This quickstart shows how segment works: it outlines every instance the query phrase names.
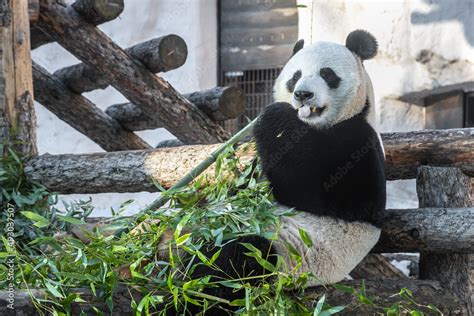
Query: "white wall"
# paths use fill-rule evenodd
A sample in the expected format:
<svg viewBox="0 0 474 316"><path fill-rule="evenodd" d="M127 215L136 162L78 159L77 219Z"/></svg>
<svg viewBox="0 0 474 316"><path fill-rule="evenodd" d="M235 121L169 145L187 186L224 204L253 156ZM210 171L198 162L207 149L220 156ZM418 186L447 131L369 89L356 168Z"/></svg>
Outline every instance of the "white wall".
<svg viewBox="0 0 474 316"><path fill-rule="evenodd" d="M394 0L390 1L376 0L344 0L329 1L299 0L298 3L308 7L299 9L299 26L300 38L304 38L307 43L322 40L333 41L344 44L347 34L356 29L366 29L378 39L379 51L377 57L364 63L371 78L374 86L379 128L382 132L406 131L423 129L425 112L422 107L398 101L398 97L410 92L433 88L438 86L474 80L474 2L470 0ZM388 207L417 207L414 181L398 181L389 183ZM423 49L434 54L426 64L416 61Z"/></svg>
<svg viewBox="0 0 474 316"><path fill-rule="evenodd" d="M146 40L169 34L176 34L180 36L186 41L188 48L188 57L186 63L178 69L160 75L171 83L179 92L184 93L210 88L217 85L217 0L125 0L125 9L121 16L115 20L100 26L101 30L124 48ZM40 154L49 153L53 154L98 152L103 151L100 147L59 119L40 105L36 104L38 123L38 148ZM51 72L78 62L73 56L56 44L49 44L39 48L33 52L33 59ZM139 193L137 194L102 194L93 196L93 201L99 212L95 215L106 215L110 206L116 207L125 200L132 198L138 201L130 207L131 211L143 206L158 194ZM85 95L104 110L109 105L127 101L124 97L112 87L102 90L97 90ZM175 138L163 128L152 131L145 131L137 133L153 146L166 139ZM90 195L72 195L64 198L69 199L86 198Z"/></svg>

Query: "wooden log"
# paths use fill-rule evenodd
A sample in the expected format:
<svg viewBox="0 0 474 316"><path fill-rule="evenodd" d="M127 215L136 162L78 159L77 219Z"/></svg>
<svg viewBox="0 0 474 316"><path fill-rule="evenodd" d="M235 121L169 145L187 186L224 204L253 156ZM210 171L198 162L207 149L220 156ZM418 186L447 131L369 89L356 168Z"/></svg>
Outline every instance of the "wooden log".
<svg viewBox="0 0 474 316"><path fill-rule="evenodd" d="M97 28L85 22L76 11L69 7L65 7L51 1L41 0L40 17L35 26L48 35L90 67L99 69L111 80L111 84L133 103L139 107L147 115L157 120L169 131L185 143L214 143L225 140L229 135L221 126L214 122L192 104L181 96L164 80L150 73L145 66L138 62L128 54Z"/></svg>
<svg viewBox="0 0 474 316"><path fill-rule="evenodd" d="M31 26L33 24L38 20L39 16L39 0L28 0L28 8L29 20Z"/></svg>
<svg viewBox="0 0 474 316"><path fill-rule="evenodd" d="M86 21L89 18L88 22L94 25L98 25L114 19L120 15L124 8L123 0L79 0L74 4L85 16ZM43 45L54 42L54 39L50 37L39 29L33 26L31 29L31 48L35 49ZM31 0L35 2L39 0ZM96 12L96 8L98 8Z"/></svg>
<svg viewBox="0 0 474 316"><path fill-rule="evenodd" d="M42 156L31 160L28 164L28 173L30 177L42 183L54 191L65 193L131 192L138 191L157 191L151 182L152 178L160 182L162 186L169 187L175 183L207 157L219 145L191 145L172 148L143 151L70 155ZM444 147L448 150L443 162L469 167L474 165L474 141L469 133L474 133L474 127L458 130L425 131L425 133L443 142L435 145L431 148L425 146L424 156L429 157L432 150L437 151L432 153L434 157L443 156ZM406 177L413 177L417 175L399 171L398 164L403 171L409 168L405 162L410 161L415 165L430 163L429 158L421 161L416 161L418 147L428 140L424 132L398 133L400 140L411 140L402 147L401 141L396 141L396 134L389 134L389 142L385 144L385 150L388 156L393 158L386 161L389 179L397 179L397 175L402 174ZM464 143L465 147L459 148L454 157L450 156L451 142L456 143ZM449 136L457 131L463 135L462 139L450 140ZM246 155L249 160L255 156L255 150L247 150ZM119 178L115 173L116 166L122 166ZM409 157L413 151L416 155L413 159ZM89 173L95 181L90 181ZM208 174L212 175L212 166ZM458 156L457 152L466 153ZM87 160L87 167L83 162ZM52 174L59 175L52 178ZM386 140L385 135L381 137Z"/></svg>
<svg viewBox="0 0 474 316"><path fill-rule="evenodd" d="M459 300L443 287L440 283L436 281L401 279L386 279L382 281L378 280L366 280L366 292L368 296L378 306L388 307L400 299L395 295L403 288L407 288L412 291L417 302L424 305L433 304L445 315L467 315L467 310L461 306ZM344 311L344 315L367 315L384 314L383 309L375 309L358 301L355 295L343 292L328 286L327 288L321 287L307 289L308 296L315 299L326 293L327 302L333 306L347 305ZM113 297L113 315L133 315L130 300L132 294L136 302L140 302L140 295L133 290L118 286L115 290ZM97 315L92 306L96 307L105 312L109 312L108 306L103 302L98 301L89 289L77 289L72 292L81 293L81 296L87 303L72 302L72 314ZM35 307L31 302L31 297L29 291L15 291L15 298L14 307L17 315L37 315ZM0 315L9 315L9 293L5 291L0 291ZM340 284L353 287L360 291L361 281L345 281ZM45 296L45 291L32 288L31 293L34 297L41 298ZM421 308L426 315L435 315L432 310Z"/></svg>
<svg viewBox="0 0 474 316"><path fill-rule="evenodd" d="M90 23L96 25L104 23L113 20L119 16L123 12L124 8L124 0L78 0L71 6L86 19Z"/></svg>
<svg viewBox="0 0 474 316"><path fill-rule="evenodd" d="M33 90L30 47L29 39L30 35L29 27L28 0L17 0L13 1L1 0L0 3L0 145L8 136L8 132L11 128L15 130L15 136L9 135L15 140L19 141L16 149L26 155L34 155L37 153L36 142L36 119L33 100Z"/></svg>
<svg viewBox="0 0 474 316"><path fill-rule="evenodd" d="M229 87L218 87L208 90L185 94L184 97L197 106L201 110L205 112L210 118L216 121L223 121L237 117L245 111L246 100L242 90L236 87L231 86ZM118 121L121 125L130 130L137 131L150 129L154 129L162 127L157 121L147 116L136 106L130 103L124 103L109 106L105 112L110 116Z"/></svg>
<svg viewBox="0 0 474 316"><path fill-rule="evenodd" d="M151 148L148 144L132 132L122 128L119 123L108 116L90 101L84 97L73 92L63 85L62 82L49 73L42 67L34 63L33 67L35 99L61 119L86 136L95 142L102 148L107 151L146 149Z"/></svg>
<svg viewBox="0 0 474 316"><path fill-rule="evenodd" d="M363 279L369 279L392 278L405 278L406 276L399 270L395 267L381 254L369 254L350 272L350 276L354 279L362 280Z"/></svg>
<svg viewBox="0 0 474 316"><path fill-rule="evenodd" d="M474 231L473 227L474 219L474 208L430 208L394 210L387 210L382 215L382 233L379 241L374 248L372 252L418 252L455 253L474 253Z"/></svg>
<svg viewBox="0 0 474 316"><path fill-rule="evenodd" d="M474 129L449 129L447 130L426 130L404 133L388 133L382 135L383 143L386 149L386 160L388 180L416 178L418 167L423 165L442 166L457 166L461 168L466 172L473 173L474 169L472 163L474 159ZM468 160L471 163L465 164Z"/></svg>
<svg viewBox="0 0 474 316"><path fill-rule="evenodd" d="M185 63L187 56L187 47L185 42L181 37L172 34L138 44L127 49L126 51L135 58L140 61L153 73L164 72L180 67ZM111 82L96 69L93 69L82 63L74 65L58 70L54 74L67 85L70 89L79 94L97 89L105 89Z"/></svg>
<svg viewBox="0 0 474 316"><path fill-rule="evenodd" d="M388 307L401 300L397 295L403 287L412 291L417 303L424 305L433 304L446 316L451 315L468 315L460 300L448 290L444 288L442 283L435 281L403 279L385 279L381 280L367 280L365 283L367 296L378 306ZM355 295L351 294L329 287L326 290L323 286L306 290L310 296L315 298L326 293L326 302L332 306L346 306L343 315L352 315L356 316L363 315L385 315L385 311L380 308L375 310L370 305L362 304ZM347 285L355 288L360 291L361 285L361 281L344 281L339 284ZM424 307L420 307L422 312L426 315L438 315L437 313Z"/></svg>
<svg viewBox="0 0 474 316"><path fill-rule="evenodd" d="M417 180L417 189L420 207L471 207L473 203L471 199L472 183L470 178L457 168L451 168L429 167L425 166L420 168ZM468 310L468 314L472 315L474 308L474 255L456 253L450 255L422 252L420 255L420 278L438 280L446 287L458 295ZM452 223L451 226L447 226L445 230L456 230L456 223ZM472 227L474 222L472 219L469 223Z"/></svg>

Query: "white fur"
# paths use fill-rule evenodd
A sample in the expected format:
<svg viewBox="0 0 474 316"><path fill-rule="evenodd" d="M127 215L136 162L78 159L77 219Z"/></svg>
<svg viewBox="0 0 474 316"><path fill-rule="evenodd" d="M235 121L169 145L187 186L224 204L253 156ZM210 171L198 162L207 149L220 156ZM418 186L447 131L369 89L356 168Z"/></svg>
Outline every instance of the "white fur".
<svg viewBox="0 0 474 316"><path fill-rule="evenodd" d="M308 285L313 286L322 284L330 284L342 281L370 251L378 241L381 231L380 229L370 224L361 222L355 222L351 223L325 216L318 216L304 212L300 212L294 216L286 216L282 218L282 228L279 234L279 238L274 244L277 253L283 256L290 269L297 263L290 256L285 243L287 242L297 249L300 254L304 256L302 261L302 265L299 272L312 272L318 279L313 281ZM305 230L312 239L313 245L310 249L306 247L299 234L300 228ZM278 206L282 208L287 208L284 206Z"/></svg>
<svg viewBox="0 0 474 316"><path fill-rule="evenodd" d="M349 118L360 112L365 105L365 100L367 96L365 71L359 58L343 45L329 42L318 42L302 49L291 58L285 66L276 81L274 88L274 101L279 102L287 102L292 104L295 109L305 106L321 107L326 106L326 110L321 116L299 117L304 121L316 127L330 126ZM302 103L294 98L294 94L288 91L286 84L299 69L303 74L296 84L295 91L301 90L313 92L315 97ZM320 69L330 67L341 79L339 87L331 90L320 75Z"/></svg>

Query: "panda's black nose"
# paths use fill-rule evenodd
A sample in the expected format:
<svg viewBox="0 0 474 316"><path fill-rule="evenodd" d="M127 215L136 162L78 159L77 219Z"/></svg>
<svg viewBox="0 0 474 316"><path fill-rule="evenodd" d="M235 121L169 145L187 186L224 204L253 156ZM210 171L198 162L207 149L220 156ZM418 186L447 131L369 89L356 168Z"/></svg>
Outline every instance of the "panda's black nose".
<svg viewBox="0 0 474 316"><path fill-rule="evenodd" d="M302 102L306 100L310 99L315 95L311 92L302 90L299 90L294 92L295 99Z"/></svg>

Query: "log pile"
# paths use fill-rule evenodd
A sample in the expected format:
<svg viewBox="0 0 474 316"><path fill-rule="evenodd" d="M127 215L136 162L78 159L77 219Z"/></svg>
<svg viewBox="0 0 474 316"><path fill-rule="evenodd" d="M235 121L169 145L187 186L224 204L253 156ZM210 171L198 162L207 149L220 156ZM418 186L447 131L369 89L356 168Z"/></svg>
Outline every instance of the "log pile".
<svg viewBox="0 0 474 316"><path fill-rule="evenodd" d="M147 144L134 135L132 131L164 127L185 144L213 143L224 141L229 135L218 122L235 118L245 111L245 99L238 88L222 87L182 96L168 83L154 74L175 69L183 65L187 57L187 46L183 39L176 35L167 35L138 44L124 50L118 46L99 30L96 25L112 20L120 15L124 8L123 0L106 1L102 0L79 0L70 6L54 1L41 0L38 19L32 27L32 47L36 48L43 44L55 41L79 58L82 63L58 70L52 75L35 65L34 70L35 74L34 79L40 93L37 100L73 127L90 138L107 151L150 148ZM116 105L111 107L108 116L80 94L97 89L103 89L110 85L113 86L132 102L125 105ZM100 122L104 125L103 129L108 131L117 130L118 134L135 140L123 143L118 139L111 139L111 133L103 133L98 130L93 131L89 128ZM55 90L61 84L64 91L62 103L72 103L73 111L62 109ZM78 112L91 113L93 118L90 122L79 119L76 114ZM35 3L31 3L32 11Z"/></svg>

